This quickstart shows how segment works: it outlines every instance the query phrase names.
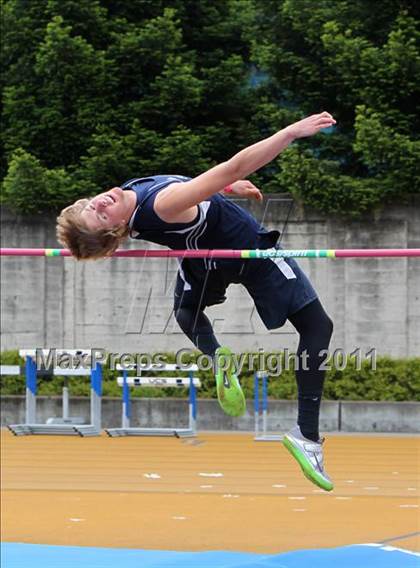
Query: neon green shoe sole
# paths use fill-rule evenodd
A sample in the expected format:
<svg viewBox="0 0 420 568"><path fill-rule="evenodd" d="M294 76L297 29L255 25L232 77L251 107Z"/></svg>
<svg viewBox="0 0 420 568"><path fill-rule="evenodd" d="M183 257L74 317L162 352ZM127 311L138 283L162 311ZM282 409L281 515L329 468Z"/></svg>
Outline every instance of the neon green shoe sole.
<svg viewBox="0 0 420 568"><path fill-rule="evenodd" d="M244 395L234 369L232 352L227 347L220 347L216 350L215 361L215 373L217 393L219 404L226 414L235 417L242 416L246 410L246 403Z"/></svg>

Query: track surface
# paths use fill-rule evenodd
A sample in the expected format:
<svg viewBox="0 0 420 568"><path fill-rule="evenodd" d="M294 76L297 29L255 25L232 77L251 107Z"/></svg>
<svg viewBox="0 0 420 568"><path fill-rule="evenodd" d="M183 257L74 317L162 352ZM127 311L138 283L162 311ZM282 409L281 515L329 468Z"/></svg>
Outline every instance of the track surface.
<svg viewBox="0 0 420 568"><path fill-rule="evenodd" d="M169 550L229 550L268 553L370 542L381 542L409 550L420 551L420 510L419 506L420 442L419 437L357 436L328 435L326 447L327 470L335 481L336 489L329 494L317 489L302 476L296 463L278 442L254 442L251 434L202 434L196 439L148 438L90 438L42 436L16 437L2 430L2 540L14 542Z"/></svg>

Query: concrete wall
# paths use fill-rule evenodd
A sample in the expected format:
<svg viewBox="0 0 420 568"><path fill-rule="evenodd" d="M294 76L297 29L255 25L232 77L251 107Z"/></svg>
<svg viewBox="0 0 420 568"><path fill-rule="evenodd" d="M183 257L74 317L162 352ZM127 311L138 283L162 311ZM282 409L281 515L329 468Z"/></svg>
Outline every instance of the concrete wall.
<svg viewBox="0 0 420 568"><path fill-rule="evenodd" d="M324 401L321 408L320 431L407 433L420 433L420 403L408 402L399 403L389 402L352 402ZM188 423L188 401L170 398L160 399L132 399L132 426L153 427L186 427ZM198 399L197 424L198 430L216 430L249 431L254 430L254 413L252 401L248 401L247 413L239 419L231 418L222 412L216 400ZM296 403L292 401L270 400L269 411L268 430L276 432L284 432L296 424L297 408ZM21 396L2 396L1 426L25 422L25 398ZM102 427L107 428L121 426L121 399L105 398L102 402ZM37 421L44 424L49 417L61 416L61 397L38 397L37 406ZM70 404L70 416L83 416L87 423L89 419L89 398L72 398Z"/></svg>
<svg viewBox="0 0 420 568"><path fill-rule="evenodd" d="M114 352L124 353L173 351L191 345L178 328L171 312L173 288L177 267L175 259L120 259L83 263L77 263L72 259L2 257L1 310L2 349L45 347L87 348L102 347ZM402 357L419 355L420 337L420 259L393 259L303 260L299 263L310 275L327 310L335 322L333 346L349 353L359 347L363 354L374 346L379 353ZM313 211L303 210L295 206L281 243L287 248L420 248L420 199L414 197L408 204L389 207L358 221L344 221L337 217L327 218ZM238 351L264 349L268 350L295 349L297 336L289 323L280 330L267 333L247 293L240 285L229 287L227 303L208 310L220 341ZM54 232L54 218L45 215L24 218L3 210L2 217L2 247L57 247ZM282 196L267 196L264 205L252 204L252 213L269 228L283 228L289 209L289 202ZM145 243L133 241L128 245L134 248L143 247Z"/></svg>

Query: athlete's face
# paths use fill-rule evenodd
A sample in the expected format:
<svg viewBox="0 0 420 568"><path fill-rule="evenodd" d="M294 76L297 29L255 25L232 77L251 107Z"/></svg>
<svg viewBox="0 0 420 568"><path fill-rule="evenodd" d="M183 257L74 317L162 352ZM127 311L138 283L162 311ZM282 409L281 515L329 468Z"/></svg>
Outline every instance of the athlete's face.
<svg viewBox="0 0 420 568"><path fill-rule="evenodd" d="M112 229L117 228L127 223L135 206L135 193L129 190L124 192L120 187L116 187L108 191L100 194L90 199L88 203L81 213L81 216L85 224L88 229L94 231L102 229Z"/></svg>

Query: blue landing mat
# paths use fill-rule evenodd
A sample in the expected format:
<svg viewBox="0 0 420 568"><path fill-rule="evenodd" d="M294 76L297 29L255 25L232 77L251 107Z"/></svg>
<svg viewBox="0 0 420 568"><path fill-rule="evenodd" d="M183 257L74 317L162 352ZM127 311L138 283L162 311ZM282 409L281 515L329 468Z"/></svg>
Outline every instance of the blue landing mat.
<svg viewBox="0 0 420 568"><path fill-rule="evenodd" d="M272 555L216 551L202 552L184 552L105 548L56 546L13 543L2 543L1 548L1 568L114 568L118 566L125 568L308 568L356 568L420 568L420 555L392 547L372 544L356 545L330 549L296 551Z"/></svg>

